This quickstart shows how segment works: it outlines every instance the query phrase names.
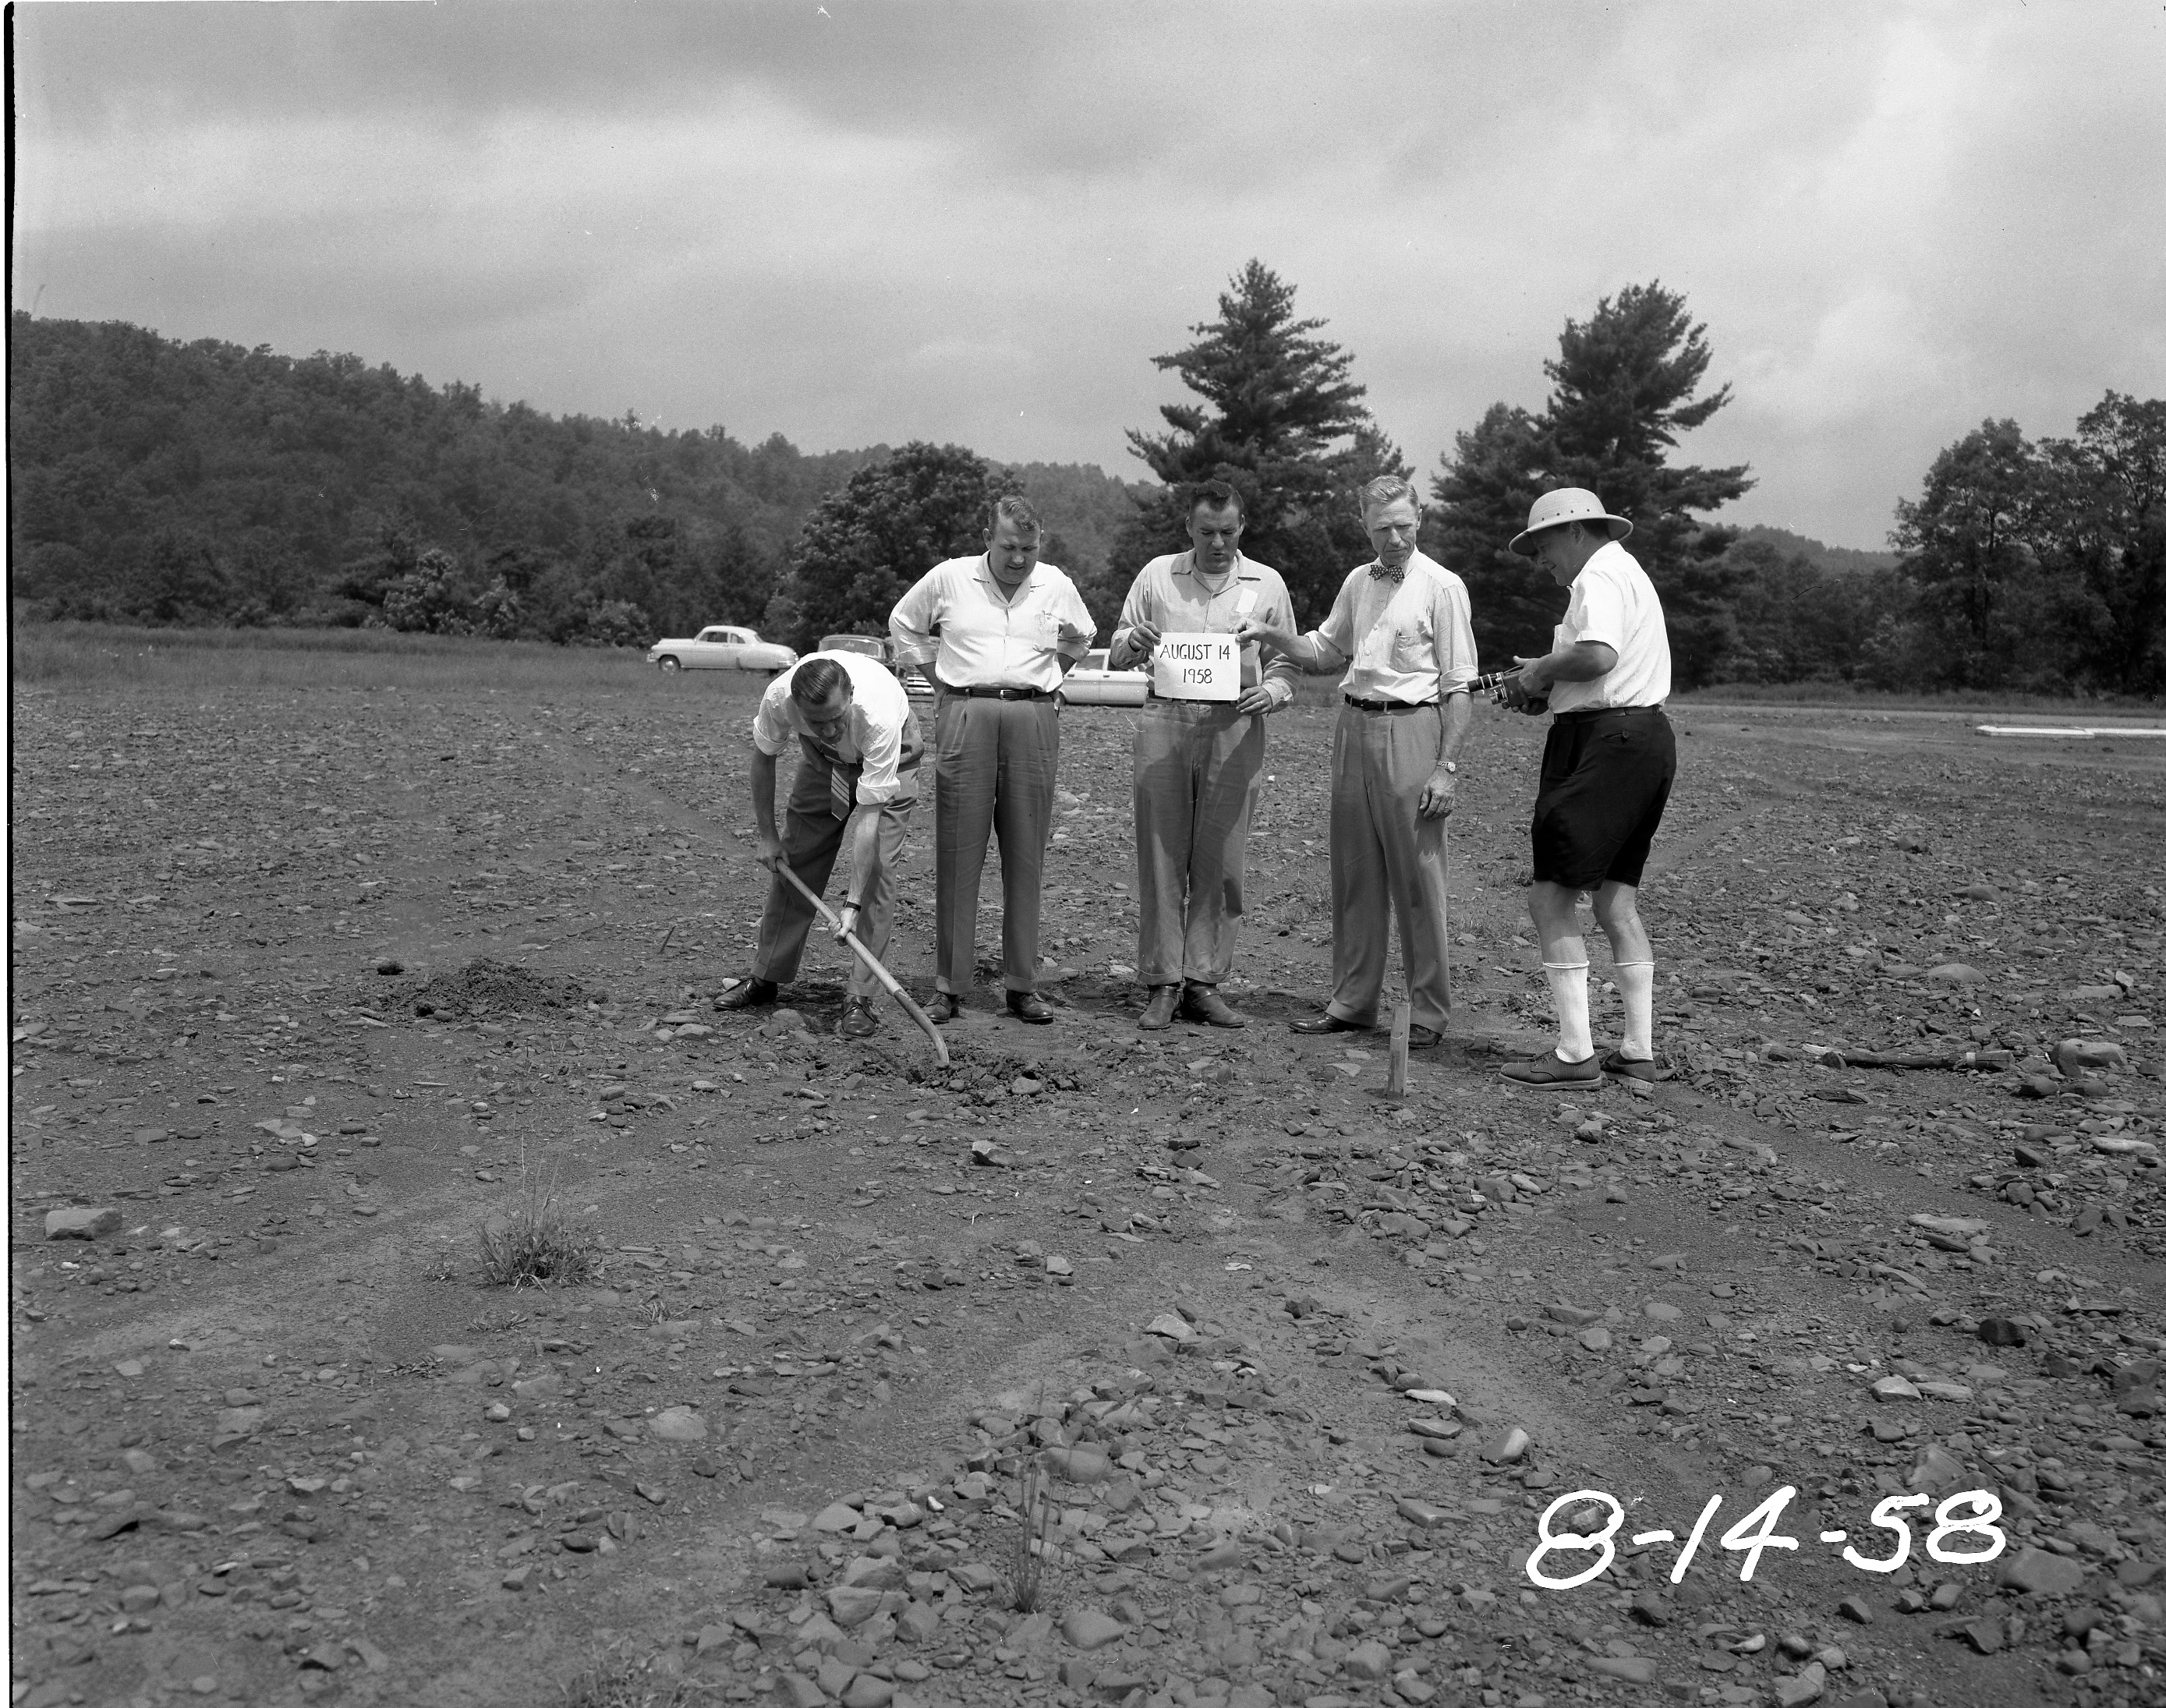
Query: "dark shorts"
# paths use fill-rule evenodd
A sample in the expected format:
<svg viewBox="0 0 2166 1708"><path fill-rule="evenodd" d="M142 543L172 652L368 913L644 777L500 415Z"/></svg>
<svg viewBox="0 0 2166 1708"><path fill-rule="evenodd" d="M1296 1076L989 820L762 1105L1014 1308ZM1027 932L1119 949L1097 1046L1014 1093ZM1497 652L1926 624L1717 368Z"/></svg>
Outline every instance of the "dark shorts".
<svg viewBox="0 0 2166 1708"><path fill-rule="evenodd" d="M1635 708L1561 716L1553 722L1547 736L1532 828L1534 877L1574 889L1593 891L1608 881L1638 886L1676 773L1674 730L1660 708Z"/></svg>

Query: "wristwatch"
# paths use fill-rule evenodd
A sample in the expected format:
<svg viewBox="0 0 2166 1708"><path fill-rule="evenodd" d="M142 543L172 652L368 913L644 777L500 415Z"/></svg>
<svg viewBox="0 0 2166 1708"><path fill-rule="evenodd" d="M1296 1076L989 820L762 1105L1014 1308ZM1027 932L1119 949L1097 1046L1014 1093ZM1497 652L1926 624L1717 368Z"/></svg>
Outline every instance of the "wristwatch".
<svg viewBox="0 0 2166 1708"><path fill-rule="evenodd" d="M1447 773L1455 777L1459 769L1458 763L1455 761L1446 760L1442 762L1441 768Z"/></svg>

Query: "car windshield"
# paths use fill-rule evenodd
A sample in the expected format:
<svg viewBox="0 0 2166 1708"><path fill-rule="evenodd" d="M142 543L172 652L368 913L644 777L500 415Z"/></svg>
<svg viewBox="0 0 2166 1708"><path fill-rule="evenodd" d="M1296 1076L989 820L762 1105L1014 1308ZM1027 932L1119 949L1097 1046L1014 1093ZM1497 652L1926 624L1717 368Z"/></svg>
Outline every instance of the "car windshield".
<svg viewBox="0 0 2166 1708"><path fill-rule="evenodd" d="M846 651L872 657L880 657L882 649L878 639L868 636L838 635L824 637L821 642L821 650Z"/></svg>
<svg viewBox="0 0 2166 1708"><path fill-rule="evenodd" d="M1109 668L1110 650L1098 649L1086 652L1082 667L1087 669L1101 671Z"/></svg>

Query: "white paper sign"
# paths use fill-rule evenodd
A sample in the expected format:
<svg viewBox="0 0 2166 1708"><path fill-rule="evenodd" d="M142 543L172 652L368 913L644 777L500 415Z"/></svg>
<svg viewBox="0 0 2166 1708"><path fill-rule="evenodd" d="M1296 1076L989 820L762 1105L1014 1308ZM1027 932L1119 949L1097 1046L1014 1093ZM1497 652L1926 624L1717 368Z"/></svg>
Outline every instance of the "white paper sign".
<svg viewBox="0 0 2166 1708"><path fill-rule="evenodd" d="M1240 697L1240 650L1233 635L1202 633L1166 633L1161 638L1152 656L1153 691L1164 698L1197 701L1234 702Z"/></svg>

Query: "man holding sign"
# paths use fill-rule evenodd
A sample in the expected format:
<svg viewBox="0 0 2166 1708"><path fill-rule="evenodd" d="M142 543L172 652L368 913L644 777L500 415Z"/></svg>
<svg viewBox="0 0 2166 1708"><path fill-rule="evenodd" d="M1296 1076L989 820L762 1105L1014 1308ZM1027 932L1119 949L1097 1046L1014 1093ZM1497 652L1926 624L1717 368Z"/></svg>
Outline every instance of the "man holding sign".
<svg viewBox="0 0 2166 1708"><path fill-rule="evenodd" d="M1153 559L1135 577L1111 643L1109 663L1117 669L1149 666L1152 680L1133 750L1139 913L1138 973L1151 994L1139 1026L1163 1030L1175 1015L1223 1028L1246 1025L1216 989L1230 972L1239 915L1248 830L1261 781L1265 746L1262 716L1292 702L1297 670L1284 659L1264 668L1256 646L1237 637L1246 623L1291 630L1292 608L1280 573L1239 551L1245 509L1236 489L1214 480L1193 490L1189 515L1190 551Z"/></svg>
<svg viewBox="0 0 2166 1708"><path fill-rule="evenodd" d="M1334 930L1334 995L1323 1013L1292 1028L1309 1035L1365 1029L1375 1025L1384 987L1392 916L1397 915L1411 999L1410 1047L1432 1047L1439 1042L1450 1014L1445 826L1455 803L1458 756L1471 720L1467 688L1478 674L1467 593L1461 578L1416 549L1421 509L1413 486L1395 475L1370 481L1361 492L1362 523L1377 556L1348 576L1324 624L1302 636L1259 620L1244 624L1240 637L1313 672L1343 669L1343 704L1334 740L1330 827Z"/></svg>

